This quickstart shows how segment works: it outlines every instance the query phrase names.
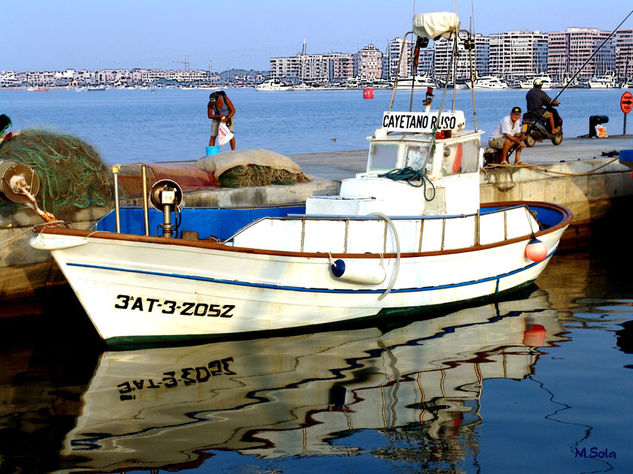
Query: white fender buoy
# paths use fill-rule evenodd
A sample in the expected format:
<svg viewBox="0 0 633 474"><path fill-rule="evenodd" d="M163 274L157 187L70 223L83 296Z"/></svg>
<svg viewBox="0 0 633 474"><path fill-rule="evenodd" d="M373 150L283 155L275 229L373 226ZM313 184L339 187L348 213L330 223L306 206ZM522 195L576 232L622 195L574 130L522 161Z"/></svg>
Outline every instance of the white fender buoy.
<svg viewBox="0 0 633 474"><path fill-rule="evenodd" d="M544 260L547 256L548 252L547 246L541 241L535 238L532 238L525 248L525 256L534 262L540 262Z"/></svg>
<svg viewBox="0 0 633 474"><path fill-rule="evenodd" d="M330 268L333 275L338 280L354 283L377 285L383 283L386 277L386 272L382 266L370 264L370 265L352 261L345 261L340 258L331 263Z"/></svg>

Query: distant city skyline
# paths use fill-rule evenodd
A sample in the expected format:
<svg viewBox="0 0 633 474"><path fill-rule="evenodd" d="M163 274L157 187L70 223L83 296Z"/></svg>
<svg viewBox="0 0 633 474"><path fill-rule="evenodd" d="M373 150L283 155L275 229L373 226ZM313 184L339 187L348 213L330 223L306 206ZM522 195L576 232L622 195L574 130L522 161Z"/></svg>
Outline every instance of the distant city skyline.
<svg viewBox="0 0 633 474"><path fill-rule="evenodd" d="M473 9L475 32L485 34L515 30L528 31L562 31L569 27L587 27L610 31L618 25L631 10L622 0L603 0L598 3L588 0L506 2L502 3L490 0L457 1L367 0L360 2L349 0L244 0L236 2L141 0L1 0L1 24L5 40L0 53L0 70L28 71L65 69L130 68L134 67L176 69L208 69L210 61L214 72L235 68L268 70L270 57L295 55L300 51L305 38L308 53L354 52L371 43L383 51L387 42L411 29L411 14L437 11L457 11L464 28L469 28ZM633 28L632 16L621 27Z"/></svg>

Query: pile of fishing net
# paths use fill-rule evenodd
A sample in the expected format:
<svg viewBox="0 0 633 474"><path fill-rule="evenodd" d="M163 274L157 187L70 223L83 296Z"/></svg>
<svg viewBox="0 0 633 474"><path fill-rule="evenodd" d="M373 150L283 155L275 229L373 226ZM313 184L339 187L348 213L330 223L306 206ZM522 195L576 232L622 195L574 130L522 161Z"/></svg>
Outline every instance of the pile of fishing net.
<svg viewBox="0 0 633 474"><path fill-rule="evenodd" d="M93 205L101 207L112 205L113 194L110 176L108 170L100 156L92 146L76 137L39 129L25 129L0 145L0 161L9 160L19 162L32 168L40 177L40 190L36 198L40 208L53 213L58 219L62 219L76 211ZM16 205L0 202L0 207L13 207Z"/></svg>
<svg viewBox="0 0 633 474"><path fill-rule="evenodd" d="M286 156L269 150L259 149L244 149L246 150L229 151L216 154L198 160L196 166L214 175L216 181L223 187L251 187L275 184L287 185L312 181L296 163Z"/></svg>

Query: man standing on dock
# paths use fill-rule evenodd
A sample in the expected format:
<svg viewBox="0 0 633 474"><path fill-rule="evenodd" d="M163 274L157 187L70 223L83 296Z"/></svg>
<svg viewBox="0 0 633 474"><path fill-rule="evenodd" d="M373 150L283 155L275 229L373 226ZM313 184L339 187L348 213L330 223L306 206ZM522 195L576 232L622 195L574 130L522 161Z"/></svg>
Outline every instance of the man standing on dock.
<svg viewBox="0 0 633 474"><path fill-rule="evenodd" d="M234 130L234 122L233 118L235 113L235 108L231 101L223 91L217 91L210 94L208 105L208 118L212 119L211 134L209 144L209 146L215 146L216 138L218 134L220 123L225 123L232 133ZM230 144L231 150L235 150L235 139L233 136L230 140Z"/></svg>
<svg viewBox="0 0 633 474"><path fill-rule="evenodd" d="M521 115L521 111L520 107L516 106L512 108L510 115L503 118L497 126L489 141L489 146L494 149L501 150L501 164L508 164L507 158L509 151L512 146L516 147L515 164L519 165L523 164L520 160L521 149L526 147L524 141L525 137L521 132L521 124L520 120Z"/></svg>

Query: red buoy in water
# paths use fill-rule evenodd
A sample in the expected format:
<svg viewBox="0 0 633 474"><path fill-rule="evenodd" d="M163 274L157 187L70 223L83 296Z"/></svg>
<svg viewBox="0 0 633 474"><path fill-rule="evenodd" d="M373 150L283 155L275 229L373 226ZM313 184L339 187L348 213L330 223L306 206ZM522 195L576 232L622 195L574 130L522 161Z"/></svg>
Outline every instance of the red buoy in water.
<svg viewBox="0 0 633 474"><path fill-rule="evenodd" d="M546 245L541 241L535 238L532 238L526 247L525 252L525 256L534 262L540 262L544 260L547 256L548 250Z"/></svg>
<svg viewBox="0 0 633 474"><path fill-rule="evenodd" d="M373 99L374 97L373 88L366 88L364 89L363 90L363 98L366 99Z"/></svg>

